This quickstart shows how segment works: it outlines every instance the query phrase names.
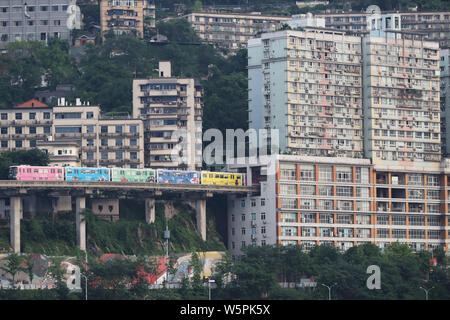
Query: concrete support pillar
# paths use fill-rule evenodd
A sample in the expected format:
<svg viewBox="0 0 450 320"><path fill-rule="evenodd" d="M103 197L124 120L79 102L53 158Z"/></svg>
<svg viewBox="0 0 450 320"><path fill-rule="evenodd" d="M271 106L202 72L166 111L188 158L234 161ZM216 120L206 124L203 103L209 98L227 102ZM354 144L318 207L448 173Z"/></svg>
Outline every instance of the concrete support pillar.
<svg viewBox="0 0 450 320"><path fill-rule="evenodd" d="M146 200L145 198L145 219L146 223L150 224L155 222L155 199L151 198L147 198Z"/></svg>
<svg viewBox="0 0 450 320"><path fill-rule="evenodd" d="M199 199L201 200L196 200L196 211L197 229L201 236L204 242L205 240L206 242L206 199Z"/></svg>
<svg viewBox="0 0 450 320"><path fill-rule="evenodd" d="M76 224L77 240L77 244L81 250L86 251L86 224L84 215L85 205L85 197L76 197Z"/></svg>
<svg viewBox="0 0 450 320"><path fill-rule="evenodd" d="M22 214L22 205L20 197L11 197L10 200L10 243L12 248L15 253L20 253L20 221Z"/></svg>

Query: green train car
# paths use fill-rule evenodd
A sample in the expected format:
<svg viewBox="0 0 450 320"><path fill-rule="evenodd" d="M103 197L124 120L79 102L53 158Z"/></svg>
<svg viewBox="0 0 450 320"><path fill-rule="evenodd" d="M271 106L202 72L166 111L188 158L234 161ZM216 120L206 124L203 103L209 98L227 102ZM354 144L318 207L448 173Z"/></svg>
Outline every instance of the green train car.
<svg viewBox="0 0 450 320"><path fill-rule="evenodd" d="M119 168L112 168L111 171L112 176L110 181L117 182L139 182L156 183L156 170L152 169L141 169Z"/></svg>

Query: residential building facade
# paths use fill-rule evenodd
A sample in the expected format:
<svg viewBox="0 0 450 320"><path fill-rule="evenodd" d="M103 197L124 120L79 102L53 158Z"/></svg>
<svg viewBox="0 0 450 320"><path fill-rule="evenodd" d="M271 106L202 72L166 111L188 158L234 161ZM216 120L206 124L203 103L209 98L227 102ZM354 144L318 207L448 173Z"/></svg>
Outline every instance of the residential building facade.
<svg viewBox="0 0 450 320"><path fill-rule="evenodd" d="M441 133L442 151L443 155L448 156L450 153L449 147L447 145L448 141L450 141L450 124L447 122L450 121L450 49L445 49L440 51L440 95L441 117Z"/></svg>
<svg viewBox="0 0 450 320"><path fill-rule="evenodd" d="M76 105L69 105L64 99L60 99L58 105L52 108L45 105L36 100L11 109L4 109L0 114L0 152L10 150L14 151L39 147L37 141L65 143L77 143L79 147L79 158L82 166L95 167L101 166L108 167L144 168L144 141L142 120L129 117L107 117L100 114L100 107L83 104L77 99Z"/></svg>
<svg viewBox="0 0 450 320"><path fill-rule="evenodd" d="M374 164L384 164L406 166L412 166L439 167L441 159L439 78L440 74L439 65L439 48L438 43L434 42L407 39L396 37L380 37L366 36L362 39L364 84L363 88L364 124L364 141L365 157L372 159Z"/></svg>
<svg viewBox="0 0 450 320"><path fill-rule="evenodd" d="M134 34L139 38L143 38L144 34L144 27L147 26L153 28L155 27L155 5L153 0L100 0L100 21L102 34L103 38L111 29L116 34Z"/></svg>
<svg viewBox="0 0 450 320"><path fill-rule="evenodd" d="M448 253L449 248L450 220L448 209L449 160L442 161L439 168L418 170L397 166L386 166L374 165L367 159L281 155L274 155L277 170L275 174L264 175L265 169L247 165L235 165L230 168L250 174L248 181L260 184L260 195L249 195L245 197L230 196L228 200L228 247L233 255L240 255L244 246L254 246L278 244L282 245L297 244L306 249L322 244L332 245L342 250L364 243L372 243L382 248L389 244L396 242L406 243L416 251L434 249L442 246ZM255 172L259 172L259 181L254 180Z"/></svg>
<svg viewBox="0 0 450 320"><path fill-rule="evenodd" d="M70 30L67 26L67 21L70 15L67 11L72 0L47 0L43 1L33 0L0 0L0 49L4 49L7 43L17 41L40 41L47 43L50 38L70 39Z"/></svg>
<svg viewBox="0 0 450 320"><path fill-rule="evenodd" d="M249 109L249 127L255 129L279 129L281 151L294 154L321 156L343 156L359 158L363 156L363 138L361 38L346 35L342 32L330 30L305 28L303 31L288 30L262 34L261 38L249 40L248 47Z"/></svg>
<svg viewBox="0 0 450 320"><path fill-rule="evenodd" d="M291 17L271 16L266 16L258 14L240 14L218 13L195 12L183 16L188 20L203 42L217 46L227 48L233 53L241 48L246 48L248 40L253 38L259 33L263 31L274 31L279 28L284 23L291 20Z"/></svg>
<svg viewBox="0 0 450 320"><path fill-rule="evenodd" d="M192 79L172 78L170 62L159 63L159 73L160 77L148 79L133 79L133 117L142 119L144 124L145 152L145 167L156 167L160 168L198 170L202 165L202 127L203 89L198 80Z"/></svg>
<svg viewBox="0 0 450 320"><path fill-rule="evenodd" d="M438 42L441 48L450 48L450 11L446 11L444 12L400 12L402 30L407 31L424 34L426 40ZM332 13L318 14L315 16L325 18L325 23L327 28L331 28L349 32L354 32L359 34L367 32L367 27L371 14L364 12L347 12L343 13Z"/></svg>

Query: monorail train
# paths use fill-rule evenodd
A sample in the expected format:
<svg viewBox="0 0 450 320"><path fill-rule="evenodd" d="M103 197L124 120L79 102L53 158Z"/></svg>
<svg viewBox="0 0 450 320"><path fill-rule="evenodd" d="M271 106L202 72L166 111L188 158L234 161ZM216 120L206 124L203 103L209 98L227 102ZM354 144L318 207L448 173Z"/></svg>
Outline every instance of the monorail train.
<svg viewBox="0 0 450 320"><path fill-rule="evenodd" d="M69 167L51 167L22 165L20 166L11 166L9 172L9 179L27 181L83 181L122 182L154 183L187 184L221 185L236 186L247 186L246 175L242 173L219 172L203 171L189 171L143 168L145 169L117 168L91 168Z"/></svg>

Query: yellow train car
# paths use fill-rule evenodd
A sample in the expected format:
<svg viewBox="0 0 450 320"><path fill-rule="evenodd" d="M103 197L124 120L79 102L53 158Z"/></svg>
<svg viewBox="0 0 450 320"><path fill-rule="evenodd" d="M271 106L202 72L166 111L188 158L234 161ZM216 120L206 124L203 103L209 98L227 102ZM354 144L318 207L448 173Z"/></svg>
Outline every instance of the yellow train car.
<svg viewBox="0 0 450 320"><path fill-rule="evenodd" d="M220 172L201 171L201 184L210 185L217 185L240 186L245 186L246 184L245 178L245 174L240 173Z"/></svg>

